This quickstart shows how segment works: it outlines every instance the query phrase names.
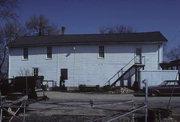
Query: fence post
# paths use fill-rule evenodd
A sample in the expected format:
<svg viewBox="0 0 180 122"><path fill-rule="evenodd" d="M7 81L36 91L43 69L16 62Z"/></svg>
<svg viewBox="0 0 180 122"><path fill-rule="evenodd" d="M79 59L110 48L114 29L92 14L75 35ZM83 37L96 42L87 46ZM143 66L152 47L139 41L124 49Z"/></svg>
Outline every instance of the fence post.
<svg viewBox="0 0 180 122"><path fill-rule="evenodd" d="M145 122L149 121L148 120L148 83L146 79L142 82L145 84Z"/></svg>
<svg viewBox="0 0 180 122"><path fill-rule="evenodd" d="M2 101L1 94L1 90L0 92L0 122L2 122Z"/></svg>
<svg viewBox="0 0 180 122"><path fill-rule="evenodd" d="M26 100L23 101L23 106L24 110L23 113L24 111L23 116L23 122L25 122L25 118L26 110Z"/></svg>
<svg viewBox="0 0 180 122"><path fill-rule="evenodd" d="M132 106L132 110L136 109L135 108L134 101L133 99ZM134 117L135 119L134 111L132 114L132 122L134 122Z"/></svg>

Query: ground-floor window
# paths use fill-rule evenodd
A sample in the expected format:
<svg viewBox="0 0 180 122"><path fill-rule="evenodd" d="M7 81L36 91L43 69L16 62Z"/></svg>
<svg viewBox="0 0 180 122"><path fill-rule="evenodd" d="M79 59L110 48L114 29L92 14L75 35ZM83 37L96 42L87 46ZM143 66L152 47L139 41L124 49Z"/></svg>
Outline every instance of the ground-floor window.
<svg viewBox="0 0 180 122"><path fill-rule="evenodd" d="M34 76L38 76L39 70L38 68L33 68L33 74Z"/></svg>

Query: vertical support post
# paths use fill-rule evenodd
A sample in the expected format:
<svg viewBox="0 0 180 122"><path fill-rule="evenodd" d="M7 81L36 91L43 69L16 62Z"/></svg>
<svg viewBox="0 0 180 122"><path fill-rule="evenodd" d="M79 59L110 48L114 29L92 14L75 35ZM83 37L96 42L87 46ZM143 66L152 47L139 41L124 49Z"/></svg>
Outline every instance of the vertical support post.
<svg viewBox="0 0 180 122"><path fill-rule="evenodd" d="M136 66L135 64L135 80L133 86L135 91L137 91L139 88L139 82L140 80L139 77L140 79L139 74L140 74L138 68L137 64Z"/></svg>
<svg viewBox="0 0 180 122"><path fill-rule="evenodd" d="M26 81L26 95L28 95L28 87L27 76L25 77Z"/></svg>
<svg viewBox="0 0 180 122"><path fill-rule="evenodd" d="M132 122L134 122L134 117L135 119L134 111L132 114ZM133 99L132 105L132 109L133 111L135 107L134 106L134 101Z"/></svg>
<svg viewBox="0 0 180 122"><path fill-rule="evenodd" d="M1 90L0 92L0 122L2 122L2 101L1 94Z"/></svg>
<svg viewBox="0 0 180 122"><path fill-rule="evenodd" d="M147 122L148 118L148 83L146 79L143 81L145 85L145 122Z"/></svg>
<svg viewBox="0 0 180 122"><path fill-rule="evenodd" d="M130 88L132 88L132 82L130 78L127 78L128 86Z"/></svg>
<svg viewBox="0 0 180 122"><path fill-rule="evenodd" d="M24 106L23 104L24 111L23 116L23 122L25 122L25 114L26 110L25 112L26 106L26 101L27 100L23 101Z"/></svg>
<svg viewBox="0 0 180 122"><path fill-rule="evenodd" d="M135 68L135 81L138 81L138 70L136 65Z"/></svg>
<svg viewBox="0 0 180 122"><path fill-rule="evenodd" d="M120 79L120 86L123 87L124 87L124 79L122 79L124 78Z"/></svg>

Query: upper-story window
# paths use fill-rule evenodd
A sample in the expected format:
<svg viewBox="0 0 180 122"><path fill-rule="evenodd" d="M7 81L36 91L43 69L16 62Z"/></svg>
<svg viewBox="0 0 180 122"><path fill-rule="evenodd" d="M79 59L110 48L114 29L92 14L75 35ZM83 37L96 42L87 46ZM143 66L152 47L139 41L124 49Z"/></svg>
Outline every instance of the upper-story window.
<svg viewBox="0 0 180 122"><path fill-rule="evenodd" d="M27 61L28 57L28 48L23 48L23 59L26 59Z"/></svg>
<svg viewBox="0 0 180 122"><path fill-rule="evenodd" d="M47 59L52 59L52 47L47 47Z"/></svg>
<svg viewBox="0 0 180 122"><path fill-rule="evenodd" d="M99 46L99 56L100 58L104 58L104 46Z"/></svg>

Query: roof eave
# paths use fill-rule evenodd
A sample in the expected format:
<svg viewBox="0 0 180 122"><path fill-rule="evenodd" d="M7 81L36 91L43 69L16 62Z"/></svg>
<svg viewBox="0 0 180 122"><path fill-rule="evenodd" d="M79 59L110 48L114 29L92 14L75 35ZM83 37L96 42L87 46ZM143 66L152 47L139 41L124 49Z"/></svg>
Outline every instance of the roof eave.
<svg viewBox="0 0 180 122"><path fill-rule="evenodd" d="M139 42L141 41L137 42L115 42L117 41L113 42L104 42L101 41L97 42L87 42L89 43L85 42L72 42L66 43L68 42L56 43L51 44L53 43L40 44L36 45L38 44L23 44L9 45L9 48L15 48L30 47L35 47L50 46L64 46L79 45L113 45L128 44L161 44L164 42L162 41L146 42Z"/></svg>

